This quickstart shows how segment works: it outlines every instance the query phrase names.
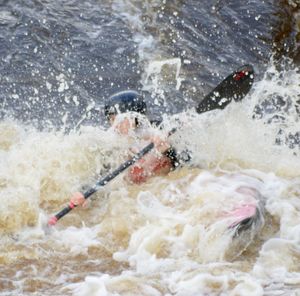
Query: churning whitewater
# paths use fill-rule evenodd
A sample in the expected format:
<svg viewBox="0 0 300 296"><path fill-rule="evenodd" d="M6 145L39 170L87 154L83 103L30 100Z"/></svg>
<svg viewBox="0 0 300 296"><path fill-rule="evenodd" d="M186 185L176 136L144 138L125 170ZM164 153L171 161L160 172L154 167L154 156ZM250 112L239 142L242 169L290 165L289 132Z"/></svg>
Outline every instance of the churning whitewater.
<svg viewBox="0 0 300 296"><path fill-rule="evenodd" d="M282 7L272 1L247 3L241 6L239 1L210 4L193 1L149 1L118 0L117 1L63 1L61 5L43 1L23 3L16 1L1 4L3 9L0 13L2 55L0 143L0 296L33 295L117 296L141 295L146 296L242 295L300 296L300 202L299 115L300 73L292 57L281 56L280 63L270 47L273 32L262 26L266 22L276 26ZM160 130L166 134L175 127L177 131L168 138L178 152L188 151L192 159L166 176L154 177L140 185L129 184L121 174L93 195L86 208L77 208L60 220L55 227L46 227L48 219L68 203L72 193L85 190L127 160L130 143L109 128L103 117L103 100L117 90L133 88L146 93L152 119L164 119ZM240 102L233 102L224 109L198 114L194 111L198 101L233 70L246 62L252 63L257 74L250 93ZM246 211L256 210L257 222L247 229L238 231L233 216L241 207ZM244 43L239 34L248 38ZM238 23L241 31L235 32ZM228 44L224 53L221 47Z"/></svg>

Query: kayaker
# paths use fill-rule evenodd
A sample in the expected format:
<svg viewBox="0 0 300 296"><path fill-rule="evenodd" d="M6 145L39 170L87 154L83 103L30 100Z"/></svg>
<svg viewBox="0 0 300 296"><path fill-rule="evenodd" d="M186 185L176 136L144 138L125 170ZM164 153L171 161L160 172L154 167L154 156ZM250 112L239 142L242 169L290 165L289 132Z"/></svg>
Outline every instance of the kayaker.
<svg viewBox="0 0 300 296"><path fill-rule="evenodd" d="M152 141L155 145L153 150L147 154L135 164L129 168L126 174L125 179L131 183L139 184L145 182L149 177L160 175L165 175L178 166L178 162L174 148L172 148L167 138L168 136L163 134L160 129L152 125L146 116L147 106L145 101L142 96L135 91L128 90L118 93L110 97L106 103L104 109L105 116L111 126L111 128L121 136L125 137L132 145L131 152L135 153ZM72 196L71 201L74 205L81 205L86 201L82 193L78 192Z"/></svg>

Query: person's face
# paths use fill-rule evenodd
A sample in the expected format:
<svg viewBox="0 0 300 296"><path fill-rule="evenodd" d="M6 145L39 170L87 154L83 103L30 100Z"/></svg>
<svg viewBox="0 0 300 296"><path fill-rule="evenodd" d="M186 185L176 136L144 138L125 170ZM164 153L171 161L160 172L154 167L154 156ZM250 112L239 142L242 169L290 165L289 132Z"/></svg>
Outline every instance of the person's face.
<svg viewBox="0 0 300 296"><path fill-rule="evenodd" d="M135 126L135 121L129 117L124 116L124 114L121 114L121 116L113 114L115 115L109 115L109 122L112 127L119 133L123 135L128 135L130 131L134 129L136 125Z"/></svg>

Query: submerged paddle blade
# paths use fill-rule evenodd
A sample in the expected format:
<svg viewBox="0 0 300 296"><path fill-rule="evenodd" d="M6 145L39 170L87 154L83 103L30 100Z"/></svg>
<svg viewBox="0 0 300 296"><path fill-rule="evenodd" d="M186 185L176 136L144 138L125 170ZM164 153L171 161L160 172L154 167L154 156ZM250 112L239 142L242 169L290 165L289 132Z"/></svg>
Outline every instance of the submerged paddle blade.
<svg viewBox="0 0 300 296"><path fill-rule="evenodd" d="M230 228L235 230L234 237L238 237L239 236L244 232L248 230L250 231L257 232L258 229L262 229L261 228L264 223L264 220L262 212L261 213L262 209L258 206L257 206L252 214L247 217L245 217L236 223L230 226Z"/></svg>
<svg viewBox="0 0 300 296"><path fill-rule="evenodd" d="M229 216L235 221L229 225L228 229L232 236L232 240L230 246L226 251L225 256L227 260L234 260L238 257L253 243L263 227L265 223L264 215L265 211L264 208L264 204L258 195L258 204L253 204L243 205L231 212Z"/></svg>
<svg viewBox="0 0 300 296"><path fill-rule="evenodd" d="M250 90L254 80L254 68L250 65L244 65L238 69L226 78L213 90L207 95L204 98L199 104L196 109L197 113L201 113L209 111L216 109L224 109L232 100L239 101L243 99L247 95Z"/></svg>

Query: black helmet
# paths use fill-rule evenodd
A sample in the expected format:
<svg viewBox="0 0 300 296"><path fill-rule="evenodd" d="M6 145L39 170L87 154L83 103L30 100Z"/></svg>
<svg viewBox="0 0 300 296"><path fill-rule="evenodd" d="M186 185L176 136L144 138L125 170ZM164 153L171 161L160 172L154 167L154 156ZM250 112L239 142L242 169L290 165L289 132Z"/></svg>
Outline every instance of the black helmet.
<svg viewBox="0 0 300 296"><path fill-rule="evenodd" d="M131 111L137 112L142 114L146 114L147 107L145 102L142 96L135 91L129 90L125 91L123 91L115 94L110 97L106 103L104 108L104 112L107 119L111 115L122 113L125 113Z"/></svg>

